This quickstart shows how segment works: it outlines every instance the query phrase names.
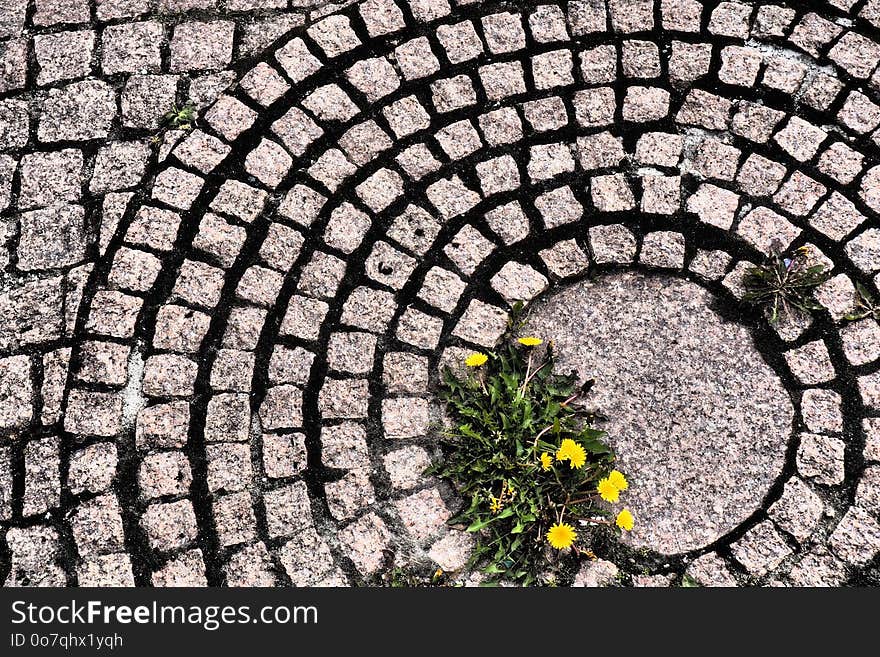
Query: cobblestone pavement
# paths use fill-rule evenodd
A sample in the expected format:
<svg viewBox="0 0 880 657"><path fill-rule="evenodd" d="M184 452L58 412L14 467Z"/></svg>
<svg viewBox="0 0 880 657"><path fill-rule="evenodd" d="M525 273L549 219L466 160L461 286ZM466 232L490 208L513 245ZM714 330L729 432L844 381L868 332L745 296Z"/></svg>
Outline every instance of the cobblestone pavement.
<svg viewBox="0 0 880 657"><path fill-rule="evenodd" d="M497 342L513 301L538 299L531 321L563 344L582 376L597 376L646 526L582 567L575 584L677 585L685 573L705 586L880 584L880 327L873 318L847 322L858 283L880 298L880 0L729 2L686 0L574 0L545 3L460 0L366 0L342 5L304 0L5 0L0 6L0 225L5 245L0 282L0 578L8 585L357 585L389 564L429 560L453 572L468 559L469 536L444 526L457 504L451 489L421 473L436 454L437 368ZM774 328L741 304L743 271L777 239L793 247L806 245L834 274L816 294L824 309ZM162 114L191 101L199 112L191 131L160 127Z"/></svg>

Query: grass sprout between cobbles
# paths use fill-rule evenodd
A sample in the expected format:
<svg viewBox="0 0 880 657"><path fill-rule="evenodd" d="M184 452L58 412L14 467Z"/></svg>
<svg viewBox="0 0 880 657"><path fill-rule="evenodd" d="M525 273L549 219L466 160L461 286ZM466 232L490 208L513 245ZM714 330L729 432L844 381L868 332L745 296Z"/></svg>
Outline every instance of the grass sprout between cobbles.
<svg viewBox="0 0 880 657"><path fill-rule="evenodd" d="M625 507L615 516L603 502L616 503L629 485L624 474L614 469L614 454L605 441L606 433L589 425L595 415L579 402L593 382L578 387L576 376L555 374L553 347L537 337L513 338L510 332L496 350L467 356L467 372L460 376L448 368L444 371L442 393L452 424L444 433L444 459L428 471L451 480L465 500L465 509L449 521L476 535L477 544L468 566L480 566L491 578L527 584L553 581L564 555L592 555L584 542L592 528L603 525L626 531L632 530L634 518Z"/></svg>
<svg viewBox="0 0 880 657"><path fill-rule="evenodd" d="M866 288L863 284L856 282L855 286L856 290L855 308L843 318L849 321L855 321L869 317L873 317L876 320L880 321L880 308Z"/></svg>
<svg viewBox="0 0 880 657"><path fill-rule="evenodd" d="M827 280L829 276L822 264L809 265L809 247L800 247L792 254L786 255L775 245L763 264L748 269L743 280L746 292L743 298L746 302L765 307L770 324L776 324L783 315L792 315L795 309L808 314L813 310L819 310L822 306L816 302L813 295L816 287Z"/></svg>
<svg viewBox="0 0 880 657"><path fill-rule="evenodd" d="M172 130L181 130L188 131L192 129L196 118L196 111L195 107L192 103L188 102L181 107L175 106L163 116L163 125Z"/></svg>

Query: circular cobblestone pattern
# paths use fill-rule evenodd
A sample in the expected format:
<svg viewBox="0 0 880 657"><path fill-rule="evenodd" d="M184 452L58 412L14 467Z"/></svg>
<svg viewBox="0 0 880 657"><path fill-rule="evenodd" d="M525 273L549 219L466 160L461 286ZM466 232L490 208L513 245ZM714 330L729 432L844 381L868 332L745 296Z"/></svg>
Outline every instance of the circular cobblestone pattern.
<svg viewBox="0 0 880 657"><path fill-rule="evenodd" d="M629 543L598 541L573 578L576 585L677 586L688 578L707 586L880 585L880 325L863 296L880 297L880 0L742 1L696 0L225 0L3 0L0 11L0 578L6 586L321 586L374 584L394 562L458 572L468 559L473 538L446 525L461 502L447 484L423 473L438 453L438 371L498 342L514 304L525 301L572 364L600 380L595 392L630 476L638 526ZM816 291L818 310L772 325L743 301L743 274L775 245L805 250L830 273Z"/></svg>

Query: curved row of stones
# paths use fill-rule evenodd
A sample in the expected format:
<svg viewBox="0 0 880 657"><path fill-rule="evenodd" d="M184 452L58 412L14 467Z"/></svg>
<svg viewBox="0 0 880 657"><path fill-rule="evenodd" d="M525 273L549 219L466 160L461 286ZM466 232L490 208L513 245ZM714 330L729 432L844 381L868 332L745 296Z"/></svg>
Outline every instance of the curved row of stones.
<svg viewBox="0 0 880 657"><path fill-rule="evenodd" d="M873 319L835 327L853 303L855 279L876 292L878 187L871 133L880 121L872 90L858 86L877 66L864 37L811 14L776 6L658 2L660 26L651 3L573 2L518 11L484 2L452 11L444 2L411 2L365 2L287 39L206 112L199 129L168 145L148 198L137 198L122 215L89 282L67 391L61 362L41 369L43 384L54 388L63 430L9 451L7 480L21 492L9 505L10 583L148 584L311 584L361 581L384 565L384 548L412 557L424 550L444 568L457 569L467 556L467 539L442 527L455 497L421 474L433 451L431 394L436 368L475 347L490 348L504 330L509 302L535 297L551 284L612 264L638 263L699 278L721 295L741 296L740 276L774 238L811 247L837 274L819 290L823 320L782 326L777 337L797 409L795 465L778 496L736 538L695 559L687 571L703 583L766 581L841 583L872 561L880 545L877 468L863 465L878 458L878 328ZM28 357L15 357L8 386L22 400L31 390Z"/></svg>

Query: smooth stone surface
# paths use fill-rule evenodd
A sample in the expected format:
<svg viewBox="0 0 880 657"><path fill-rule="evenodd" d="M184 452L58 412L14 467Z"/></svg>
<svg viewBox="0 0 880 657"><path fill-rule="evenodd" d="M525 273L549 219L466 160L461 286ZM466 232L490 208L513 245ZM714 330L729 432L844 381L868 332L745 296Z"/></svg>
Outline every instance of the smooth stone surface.
<svg viewBox="0 0 880 657"><path fill-rule="evenodd" d="M636 517L635 529L624 538L633 545L672 555L707 546L740 524L758 508L783 466L784 452L792 430L793 410L790 398L774 371L764 362L745 326L725 321L710 308L713 296L697 284L670 277L626 273L605 276L564 288L537 303L530 312L524 333L555 341L559 373L576 369L582 380L593 378L596 382L587 402L609 418L603 425L631 483L614 510L625 505Z"/></svg>

